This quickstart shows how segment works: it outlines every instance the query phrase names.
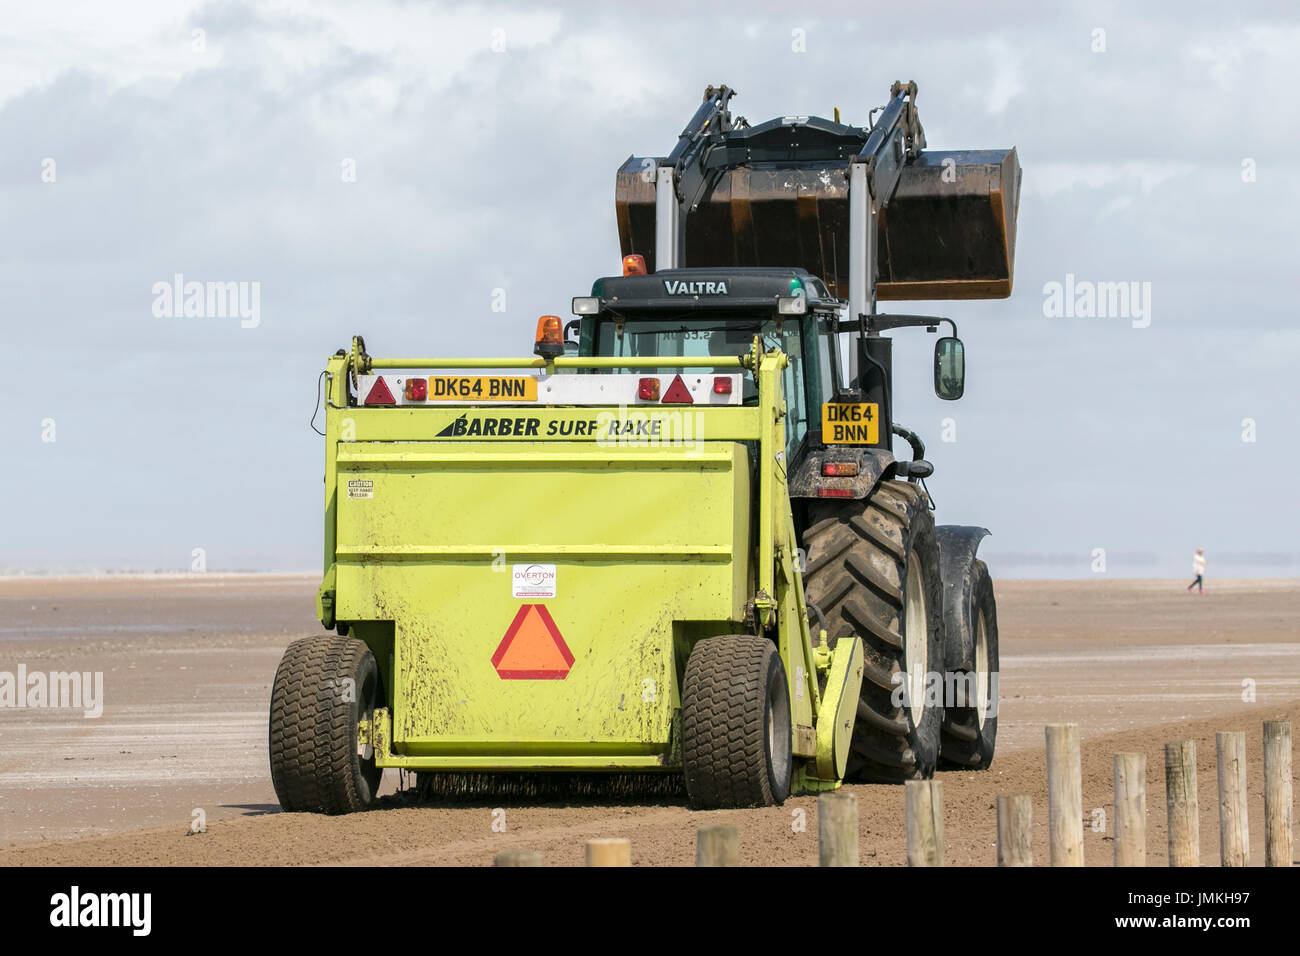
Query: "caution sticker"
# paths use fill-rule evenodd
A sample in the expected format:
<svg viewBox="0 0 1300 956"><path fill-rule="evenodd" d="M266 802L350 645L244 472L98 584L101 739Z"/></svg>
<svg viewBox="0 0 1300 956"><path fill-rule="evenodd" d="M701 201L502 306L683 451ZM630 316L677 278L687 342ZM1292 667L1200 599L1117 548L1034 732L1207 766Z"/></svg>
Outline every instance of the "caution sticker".
<svg viewBox="0 0 1300 956"><path fill-rule="evenodd" d="M552 564L517 564L512 566L512 598L550 599L556 597L556 566Z"/></svg>
<svg viewBox="0 0 1300 956"><path fill-rule="evenodd" d="M351 499L368 499L373 498L374 484L373 479L347 479L347 497Z"/></svg>
<svg viewBox="0 0 1300 956"><path fill-rule="evenodd" d="M879 442L879 412L877 403L825 403L822 412L822 443L827 444L854 444L873 445Z"/></svg>

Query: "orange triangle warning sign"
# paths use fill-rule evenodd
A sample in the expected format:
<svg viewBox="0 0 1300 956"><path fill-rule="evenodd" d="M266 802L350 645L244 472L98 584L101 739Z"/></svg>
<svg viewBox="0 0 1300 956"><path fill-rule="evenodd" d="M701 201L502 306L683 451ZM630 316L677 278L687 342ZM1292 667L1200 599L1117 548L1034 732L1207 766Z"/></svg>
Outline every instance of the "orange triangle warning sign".
<svg viewBox="0 0 1300 956"><path fill-rule="evenodd" d="M518 611L491 660L500 677L509 680L564 679L574 663L574 658L546 607L539 604L523 604Z"/></svg>
<svg viewBox="0 0 1300 956"><path fill-rule="evenodd" d="M693 404L693 399L689 390L679 373L677 374L662 398L661 402L665 404L670 403Z"/></svg>

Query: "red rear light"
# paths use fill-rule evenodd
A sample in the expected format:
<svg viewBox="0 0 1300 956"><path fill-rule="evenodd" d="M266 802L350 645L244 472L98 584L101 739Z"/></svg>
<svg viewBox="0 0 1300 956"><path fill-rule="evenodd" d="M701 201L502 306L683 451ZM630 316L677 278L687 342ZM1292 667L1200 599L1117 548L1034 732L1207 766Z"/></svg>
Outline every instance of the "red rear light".
<svg viewBox="0 0 1300 956"><path fill-rule="evenodd" d="M383 376L379 376L372 387L365 400L365 405L395 405L395 400Z"/></svg>
<svg viewBox="0 0 1300 956"><path fill-rule="evenodd" d="M712 389L713 393L721 395L730 395L732 392L732 381L730 376L720 376L714 378Z"/></svg>
<svg viewBox="0 0 1300 956"><path fill-rule="evenodd" d="M407 378L405 385L404 392L405 398L409 401L422 401L427 400L428 379L421 377L417 378Z"/></svg>
<svg viewBox="0 0 1300 956"><path fill-rule="evenodd" d="M640 400L647 401L658 401L660 397L660 382L658 378L641 378L639 381L637 395Z"/></svg>
<svg viewBox="0 0 1300 956"><path fill-rule="evenodd" d="M858 475L858 465L855 463L839 462L827 462L823 464L822 475L830 477L852 477Z"/></svg>
<svg viewBox="0 0 1300 956"><path fill-rule="evenodd" d="M855 492L851 489L843 489L821 488L817 492L818 497L852 498Z"/></svg>

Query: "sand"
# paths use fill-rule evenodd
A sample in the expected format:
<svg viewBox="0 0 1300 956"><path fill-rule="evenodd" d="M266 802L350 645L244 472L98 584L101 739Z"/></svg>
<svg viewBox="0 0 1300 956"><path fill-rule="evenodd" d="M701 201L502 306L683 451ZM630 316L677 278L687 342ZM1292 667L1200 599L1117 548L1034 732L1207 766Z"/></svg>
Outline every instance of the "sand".
<svg viewBox="0 0 1300 956"><path fill-rule="evenodd" d="M740 828L742 862L753 865L816 865L815 798L795 797L779 808L694 813L671 801L647 805L507 806L407 806L392 798L370 813L338 818L279 813L266 764L266 721L271 679L287 642L320 631L312 612L316 580L308 575L200 575L0 579L0 671L103 671L104 714L87 720L80 711L0 708L0 864L395 864L484 865L503 848L540 849L549 864L579 864L589 837L628 836L637 865L691 864L696 827L728 822ZM1285 717L1300 729L1300 581L1212 581L1205 596L1187 595L1179 581L998 581L1002 663L998 753L990 772L944 772L946 857L949 864L993 864L996 795L1021 792L1033 796L1035 858L1047 861L1044 723L1076 721L1082 730L1086 860L1108 866L1113 852L1112 754L1123 749L1147 754L1149 864L1164 863L1163 742L1193 737L1198 746L1203 863L1218 862L1214 731L1245 730L1248 745L1252 863L1263 862L1261 721ZM859 800L863 864L904 863L903 793L898 787L851 785ZM394 792L401 781L389 771L384 792ZM190 833L199 811L207 832Z"/></svg>

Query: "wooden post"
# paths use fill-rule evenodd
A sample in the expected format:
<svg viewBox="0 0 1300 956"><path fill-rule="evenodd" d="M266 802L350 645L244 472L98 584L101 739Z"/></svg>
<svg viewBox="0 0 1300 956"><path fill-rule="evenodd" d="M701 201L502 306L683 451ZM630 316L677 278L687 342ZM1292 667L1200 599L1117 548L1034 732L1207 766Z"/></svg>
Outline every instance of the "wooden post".
<svg viewBox="0 0 1300 956"><path fill-rule="evenodd" d="M1199 815L1197 787L1196 751L1195 740L1184 740L1165 744L1165 767L1168 832L1168 864L1172 867L1199 867Z"/></svg>
<svg viewBox="0 0 1300 956"><path fill-rule="evenodd" d="M1114 757L1114 791L1115 837L1114 863L1115 867L1142 867L1146 865L1146 793L1145 780L1146 766L1145 753L1117 753Z"/></svg>
<svg viewBox="0 0 1300 956"><path fill-rule="evenodd" d="M859 865L858 837L858 810L856 794L843 792L822 793L818 799L819 865L825 867L853 867Z"/></svg>
<svg viewBox="0 0 1300 956"><path fill-rule="evenodd" d="M1249 833L1246 802L1247 796L1246 781L1245 732L1221 732L1216 734L1216 748L1218 767L1218 777L1221 865L1225 867L1249 866Z"/></svg>
<svg viewBox="0 0 1300 956"><path fill-rule="evenodd" d="M1293 785L1292 780L1292 735L1290 721L1266 721L1263 725L1263 757L1265 780L1265 866L1292 866Z"/></svg>
<svg viewBox="0 0 1300 956"><path fill-rule="evenodd" d="M607 838L605 839L594 839L586 841L586 867L626 867L631 865L630 844L629 839Z"/></svg>
<svg viewBox="0 0 1300 956"><path fill-rule="evenodd" d="M542 854L538 851L526 849L515 849L499 852L494 858L493 867L539 867L543 865Z"/></svg>
<svg viewBox="0 0 1300 956"><path fill-rule="evenodd" d="M1050 724L1046 726L1050 846L1051 866L1083 866L1083 831L1079 729L1077 724Z"/></svg>
<svg viewBox="0 0 1300 956"><path fill-rule="evenodd" d="M997 865L1011 867L1032 867L1032 801L1028 795L1010 796L998 796L997 801Z"/></svg>
<svg viewBox="0 0 1300 956"><path fill-rule="evenodd" d="M696 863L697 867L739 867L739 848L738 831L736 827L724 825L710 825L697 828L697 848Z"/></svg>
<svg viewBox="0 0 1300 956"><path fill-rule="evenodd" d="M909 780L905 785L905 805L907 862L909 866L943 866L943 814L942 785L939 780Z"/></svg>

